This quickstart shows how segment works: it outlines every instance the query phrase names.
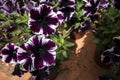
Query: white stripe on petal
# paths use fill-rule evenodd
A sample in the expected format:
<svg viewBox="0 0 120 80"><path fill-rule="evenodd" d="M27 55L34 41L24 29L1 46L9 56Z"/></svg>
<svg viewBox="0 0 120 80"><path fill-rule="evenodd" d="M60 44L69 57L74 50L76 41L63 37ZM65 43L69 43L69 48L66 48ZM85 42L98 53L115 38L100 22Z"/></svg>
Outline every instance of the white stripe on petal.
<svg viewBox="0 0 120 80"><path fill-rule="evenodd" d="M8 56L9 55L2 55L2 61L5 62L5 61Z"/></svg>

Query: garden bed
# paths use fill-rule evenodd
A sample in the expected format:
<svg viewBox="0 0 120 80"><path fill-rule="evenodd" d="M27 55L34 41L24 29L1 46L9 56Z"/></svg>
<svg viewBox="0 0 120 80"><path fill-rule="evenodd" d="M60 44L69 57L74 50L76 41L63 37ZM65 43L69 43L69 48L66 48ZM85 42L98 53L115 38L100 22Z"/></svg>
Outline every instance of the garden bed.
<svg viewBox="0 0 120 80"><path fill-rule="evenodd" d="M118 0L61 0L1 0L0 3L0 61L0 80L34 80L50 80L120 80L120 26L119 28L120 22L120 9L119 4L120 4ZM110 68L107 70L104 68L106 67Z"/></svg>
<svg viewBox="0 0 120 80"><path fill-rule="evenodd" d="M83 36L81 35L83 34L79 34L75 32L74 31L75 38L76 48L75 46L73 52L72 50L69 58L69 59L60 63L63 65L60 66L61 70L58 74L55 80L89 80L87 79L91 80L95 80L99 78L97 77L104 73L103 72L104 70L95 63L94 59L94 55L96 47L94 43L92 41L94 37L92 33L90 31L88 32ZM15 77L10 74L12 73L10 73L7 65L3 64L0 63L1 67L0 65L0 80L8 80L8 77L11 80L31 80L30 77L31 77L29 73L26 73L20 78L16 76ZM52 77L54 77L53 75Z"/></svg>

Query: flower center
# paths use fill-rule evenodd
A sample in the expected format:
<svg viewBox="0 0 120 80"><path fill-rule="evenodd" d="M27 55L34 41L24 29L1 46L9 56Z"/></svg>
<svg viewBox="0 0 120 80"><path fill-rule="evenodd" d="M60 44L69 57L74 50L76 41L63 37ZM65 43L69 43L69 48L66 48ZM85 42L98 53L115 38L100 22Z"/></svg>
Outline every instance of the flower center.
<svg viewBox="0 0 120 80"><path fill-rule="evenodd" d="M16 51L13 51L13 54L16 54Z"/></svg>
<svg viewBox="0 0 120 80"><path fill-rule="evenodd" d="M44 25L45 21L45 18L42 18L42 17L38 19L38 23L41 25Z"/></svg>
<svg viewBox="0 0 120 80"><path fill-rule="evenodd" d="M42 48L37 48L35 51L35 55L36 57L40 57L44 55L45 55L45 50Z"/></svg>
<svg viewBox="0 0 120 80"><path fill-rule="evenodd" d="M42 23L42 19L39 19L38 22L41 23Z"/></svg>
<svg viewBox="0 0 120 80"><path fill-rule="evenodd" d="M44 55L45 54L45 50L41 48L39 50L40 55Z"/></svg>

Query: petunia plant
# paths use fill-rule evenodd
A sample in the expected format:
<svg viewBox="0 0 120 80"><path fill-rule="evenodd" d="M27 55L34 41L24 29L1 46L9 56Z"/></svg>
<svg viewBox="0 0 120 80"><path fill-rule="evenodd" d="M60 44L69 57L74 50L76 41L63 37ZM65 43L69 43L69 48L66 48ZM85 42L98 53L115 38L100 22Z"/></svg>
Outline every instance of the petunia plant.
<svg viewBox="0 0 120 80"><path fill-rule="evenodd" d="M119 70L119 66L120 68L119 61L120 63L119 56L119 46L118 48L119 42L119 37L115 37L120 35L119 31L120 29L119 27L120 23L120 19L119 21L120 15L119 8L117 0L103 0L105 1L101 0L84 0L85 2L84 9L83 7L84 13L86 16L86 17L85 21L81 22L83 23L79 25L82 26L77 30L80 32L85 31L89 29L91 29L92 30L95 37L94 41L92 42L96 43L96 54L99 55L100 55L99 58L101 59L99 64L103 66L109 68L107 67L112 67L112 69L110 69L114 72L113 73L109 72L110 73L119 80L119 75L120 77ZM100 80L102 80L102 78L103 77L103 80L104 78L105 76L103 76L101 78L100 76ZM108 75L109 76L108 78L110 78L110 76ZM98 56L96 57L98 58ZM106 74L106 76L107 78L107 76ZM106 78L106 80L108 79ZM111 78L112 80L112 77Z"/></svg>
<svg viewBox="0 0 120 80"><path fill-rule="evenodd" d="M1 50L0 55L2 62L10 64L15 64L14 70L11 75L16 75L20 77L26 72L30 72L32 76L35 80L48 80L49 72L51 68L57 64L56 62L67 59L68 58L68 54L69 48L70 47L74 45L72 42L68 41L69 36L71 31L74 26L72 24L68 25L70 23L68 23L72 18L75 13L75 2L76 1L72 0L65 1L61 0L56 1L48 0L35 1L31 0L30 1L26 0L21 1L13 0L1 1L3 0L0 1L0 43L5 43L0 46Z"/></svg>
<svg viewBox="0 0 120 80"><path fill-rule="evenodd" d="M95 37L94 43L95 42L97 46L97 52L101 53L101 62L105 63L106 64L113 64L118 65L120 64L119 55L119 37L115 37L120 35L119 31L120 29L119 27L120 23L120 11L119 0L0 0L0 47L1 51L0 52L1 61L10 64L15 64L15 67L13 72L12 75L16 75L20 77L26 72L30 72L34 79L37 80L48 80L48 77L50 73L50 70L58 66L59 62L68 59L71 47L75 44L70 40L70 36L72 32L77 30L78 33L80 33L87 30L92 30ZM105 77L100 77L100 79L101 79ZM113 38L113 43L112 41Z"/></svg>

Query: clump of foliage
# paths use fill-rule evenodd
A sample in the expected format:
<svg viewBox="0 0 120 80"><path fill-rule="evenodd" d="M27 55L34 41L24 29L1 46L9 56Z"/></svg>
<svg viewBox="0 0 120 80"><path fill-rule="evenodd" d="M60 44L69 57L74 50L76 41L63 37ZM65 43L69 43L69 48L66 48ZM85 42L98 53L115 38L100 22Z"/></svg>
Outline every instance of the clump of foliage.
<svg viewBox="0 0 120 80"><path fill-rule="evenodd" d="M0 51L1 60L4 62L11 64L13 63L16 64L13 74L13 75L17 75L21 77L24 73L29 72L30 72L34 79L37 80L48 80L48 77L50 69L56 64L56 66L58 66L60 61L67 59L69 55L70 51L70 47L74 46L74 44L70 39L70 34L75 30L77 30L80 34L80 32L88 30L92 30L94 35L95 35L95 39L94 42L96 43L98 52L101 53L105 50L115 45L112 41L113 37L118 36L120 35L119 30L120 32L120 14L119 1L117 0L0 0L0 45L1 53ZM26 70L22 70L21 67L25 69ZM94 26L90 25L92 24L96 25ZM114 59L118 59L120 58L116 58Z"/></svg>

